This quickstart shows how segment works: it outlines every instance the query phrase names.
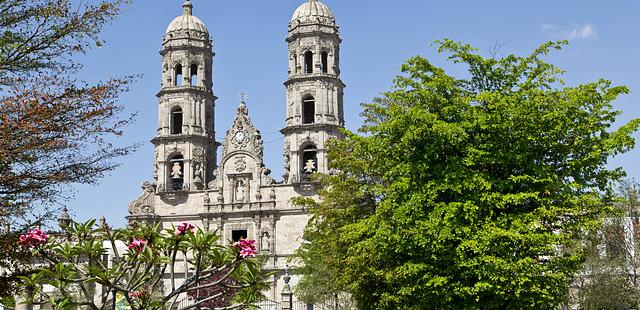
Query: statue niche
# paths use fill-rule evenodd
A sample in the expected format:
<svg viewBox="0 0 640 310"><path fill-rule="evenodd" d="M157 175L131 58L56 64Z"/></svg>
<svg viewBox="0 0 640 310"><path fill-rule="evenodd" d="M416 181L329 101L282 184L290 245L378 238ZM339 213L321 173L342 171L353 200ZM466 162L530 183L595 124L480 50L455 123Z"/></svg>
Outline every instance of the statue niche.
<svg viewBox="0 0 640 310"><path fill-rule="evenodd" d="M202 189L203 185L203 178L204 172L201 164L197 164L195 165L193 182L195 186L199 189Z"/></svg>
<svg viewBox="0 0 640 310"><path fill-rule="evenodd" d="M268 253L271 251L271 247L270 236L268 231L264 231L262 232L260 248L261 252Z"/></svg>
<svg viewBox="0 0 640 310"><path fill-rule="evenodd" d="M184 159L182 155L178 155L174 157L169 161L169 177L170 181L169 188L173 191L179 191L184 189Z"/></svg>
<svg viewBox="0 0 640 310"><path fill-rule="evenodd" d="M240 203L244 203L246 198L247 188L245 181L241 180L236 181L235 192L235 202Z"/></svg>

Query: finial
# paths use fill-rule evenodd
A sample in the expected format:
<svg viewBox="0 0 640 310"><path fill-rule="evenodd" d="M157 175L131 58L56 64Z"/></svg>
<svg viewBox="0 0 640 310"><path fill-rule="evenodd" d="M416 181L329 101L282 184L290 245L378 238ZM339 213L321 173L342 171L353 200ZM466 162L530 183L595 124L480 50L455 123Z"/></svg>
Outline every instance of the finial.
<svg viewBox="0 0 640 310"><path fill-rule="evenodd" d="M184 15L192 15L193 7L193 6L190 0L185 0L184 4L183 5L183 9Z"/></svg>

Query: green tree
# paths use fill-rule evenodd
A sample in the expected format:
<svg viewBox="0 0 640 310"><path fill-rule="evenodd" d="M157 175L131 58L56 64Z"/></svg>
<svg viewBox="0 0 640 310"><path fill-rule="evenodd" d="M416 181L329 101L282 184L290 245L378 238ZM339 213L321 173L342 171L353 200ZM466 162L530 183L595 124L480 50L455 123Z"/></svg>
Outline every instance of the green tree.
<svg viewBox="0 0 640 310"><path fill-rule="evenodd" d="M205 232L186 222L170 229L162 230L158 227L139 223L130 229L111 229L106 223L97 228L94 220L83 223L72 223L66 230L66 236L59 238L52 237L39 230L33 230L19 238L21 247L30 248L40 267L33 275L19 277L22 281L19 286L27 303L49 305L55 310L74 309L111 309L114 294L123 296L127 307L134 310L151 309L189 309L222 302L226 309L239 309L263 298L260 292L269 286L263 279L270 276L261 273L262 260L256 258L256 249L253 240L241 240L230 246L220 245L218 231ZM194 299L187 305L175 303L186 295ZM209 294L212 289L216 294Z"/></svg>
<svg viewBox="0 0 640 310"><path fill-rule="evenodd" d="M128 0L97 0L93 1L49 0L10 1L0 0L0 222L3 227L0 236L2 247L8 246L5 241L13 240L30 228L49 219L55 218L56 206L72 196L73 192L69 186L73 184L97 184L101 176L119 166L117 159L133 151L135 147L129 146L119 147L113 144L113 138L122 135L122 129L133 121L133 115L124 114L124 107L118 103L118 97L128 89L132 77L113 78L93 84L79 80L77 74L82 65L76 62L78 56L86 53L93 47L104 44L99 37L102 28L118 16ZM29 271L21 252L13 251L0 251L0 296L12 295L15 276Z"/></svg>
<svg viewBox="0 0 640 310"><path fill-rule="evenodd" d="M632 136L640 124L638 118L613 130L612 126L620 112L612 108L612 101L629 90L603 80L568 88L561 79L563 71L541 59L553 50L559 50L567 42L548 42L526 57L511 55L500 58L485 58L468 45L446 40L437 43L441 53L448 53L450 61L469 69L461 79L448 74L422 57L414 57L404 64L391 90L364 107L365 125L361 128L362 136L347 132L344 140L334 142L329 151L331 166L341 172L333 176L316 176L322 187L319 201L299 198L296 202L308 207L312 215L304 234L305 241L297 253L303 264L301 290L309 291L317 277L329 277L332 289L349 291L362 309L426 309L430 308L525 309L553 308L566 296L568 287L586 257L580 241L583 232L597 227L614 208L615 194L611 184L624 176L623 170L607 168L608 158L633 148L635 142Z"/></svg>

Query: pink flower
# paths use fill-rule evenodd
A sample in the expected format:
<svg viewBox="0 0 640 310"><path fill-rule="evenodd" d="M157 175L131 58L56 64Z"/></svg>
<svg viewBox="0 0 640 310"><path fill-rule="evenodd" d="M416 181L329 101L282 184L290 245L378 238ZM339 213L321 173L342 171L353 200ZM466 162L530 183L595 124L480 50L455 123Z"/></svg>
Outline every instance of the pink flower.
<svg viewBox="0 0 640 310"><path fill-rule="evenodd" d="M139 291L131 291L133 292L129 292L129 297L132 298L141 298L143 296L143 292Z"/></svg>
<svg viewBox="0 0 640 310"><path fill-rule="evenodd" d="M189 223L183 222L175 229L174 234L176 236L181 236L187 234L190 230L190 232L195 233L196 231L196 227L193 225Z"/></svg>
<svg viewBox="0 0 640 310"><path fill-rule="evenodd" d="M139 252L143 252L142 251L147 244L147 242L146 240L138 239L134 239L134 241L128 245L128 249L131 250L133 250L139 253Z"/></svg>
<svg viewBox="0 0 640 310"><path fill-rule="evenodd" d="M23 235L19 237L19 243L24 246L29 247L36 247L42 245L46 243L48 239L48 237L44 232L39 229L34 229Z"/></svg>
<svg viewBox="0 0 640 310"><path fill-rule="evenodd" d="M243 258L251 257L255 257L256 254L255 254L257 250L255 244L255 240L241 239L239 241L234 243L233 246L239 249L240 249L240 251L239 255Z"/></svg>

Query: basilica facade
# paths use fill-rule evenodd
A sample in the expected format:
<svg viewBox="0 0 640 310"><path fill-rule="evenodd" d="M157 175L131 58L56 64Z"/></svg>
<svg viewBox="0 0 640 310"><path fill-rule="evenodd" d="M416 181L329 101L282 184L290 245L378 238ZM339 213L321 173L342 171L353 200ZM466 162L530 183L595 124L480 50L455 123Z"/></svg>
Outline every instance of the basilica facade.
<svg viewBox="0 0 640 310"><path fill-rule="evenodd" d="M284 285L282 278L290 256L299 245L308 216L305 210L291 203L291 198L299 196L315 197L317 187L308 180L312 173L331 173L325 149L328 140L340 138L344 124L343 105L343 92L345 85L340 78L340 33L331 9L319 1L309 0L297 9L289 23L286 41L288 48L288 66L288 78L284 83L286 94L281 132L284 137L284 177L275 181L263 159L263 141L260 131L252 123L247 105L243 100L239 103L232 127L227 130L223 141L215 141L215 110L217 98L212 85L214 59L215 55L210 32L202 21L193 14L193 4L188 0L183 5L183 12L170 23L162 40L161 56L162 82L158 96L158 125L155 137L151 141L155 147L153 162L154 179L143 184L143 193L129 205L128 220L158 223L167 228L187 221L209 231L218 231L221 235L221 242L229 242L244 238L257 239L258 249L268 259L264 269L280 272L273 278L272 291L266 293L270 299L277 300ZM291 284L295 284L295 275Z"/></svg>

